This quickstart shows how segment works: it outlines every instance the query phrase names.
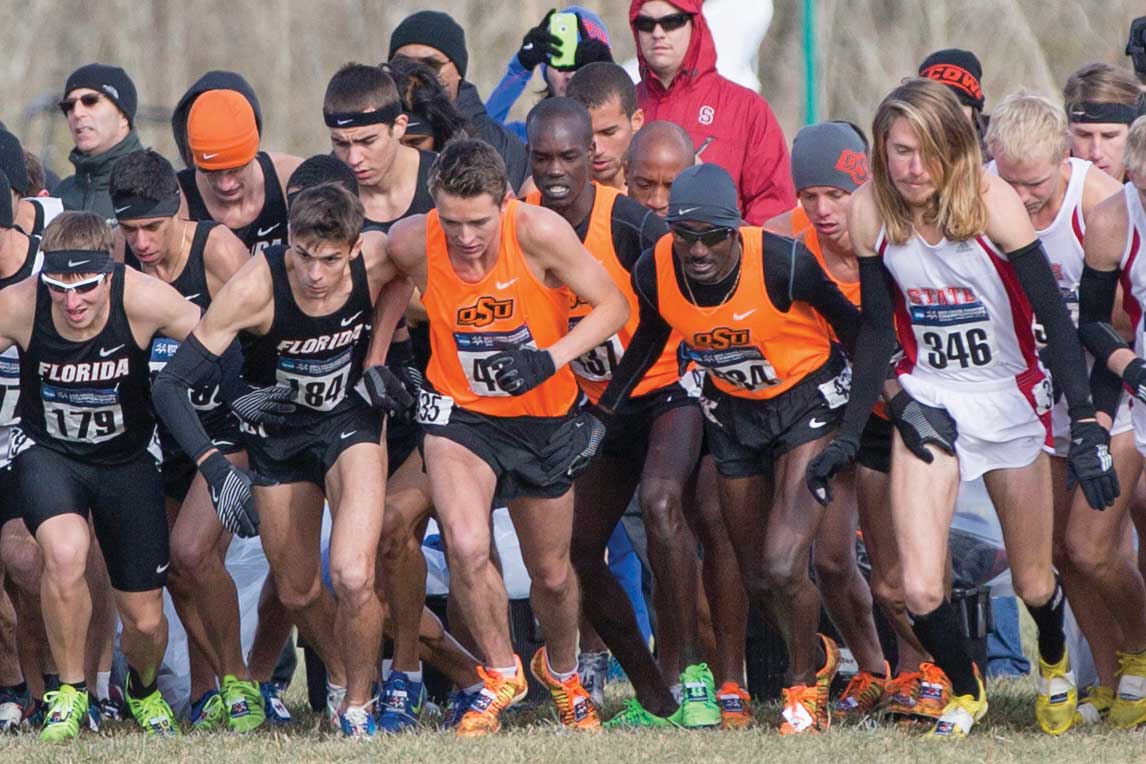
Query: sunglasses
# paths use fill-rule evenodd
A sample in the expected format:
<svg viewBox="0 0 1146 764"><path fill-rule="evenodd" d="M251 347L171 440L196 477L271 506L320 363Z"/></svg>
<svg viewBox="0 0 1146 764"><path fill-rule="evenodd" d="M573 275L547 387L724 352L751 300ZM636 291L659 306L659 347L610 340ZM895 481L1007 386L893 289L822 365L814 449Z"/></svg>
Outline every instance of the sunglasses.
<svg viewBox="0 0 1146 764"><path fill-rule="evenodd" d="M65 282L54 279L41 272L41 280L48 288L52 292L56 294L65 294L69 292L75 292L79 294L86 294L91 292L99 286L104 280L106 273L101 273L86 279L74 282Z"/></svg>
<svg viewBox="0 0 1146 764"><path fill-rule="evenodd" d="M395 61L399 60L412 61L424 65L433 71L437 76L441 71L450 61L446 60L438 59L432 56L419 57L415 57L403 55L395 56L390 60Z"/></svg>
<svg viewBox="0 0 1146 764"><path fill-rule="evenodd" d="M672 234L678 239L691 245L698 242L707 247L713 247L725 241L736 231L732 228L711 228L699 231L681 227L671 227Z"/></svg>
<svg viewBox="0 0 1146 764"><path fill-rule="evenodd" d="M634 21L634 26L639 32L652 33L658 25L665 33L672 32L683 27L691 21L695 14L686 12L680 12L659 17L652 17L639 14Z"/></svg>
<svg viewBox="0 0 1146 764"><path fill-rule="evenodd" d="M88 108L92 108L99 103L103 96L96 93L87 93L75 98L66 98L60 101L58 105L64 115L70 114L78 101Z"/></svg>

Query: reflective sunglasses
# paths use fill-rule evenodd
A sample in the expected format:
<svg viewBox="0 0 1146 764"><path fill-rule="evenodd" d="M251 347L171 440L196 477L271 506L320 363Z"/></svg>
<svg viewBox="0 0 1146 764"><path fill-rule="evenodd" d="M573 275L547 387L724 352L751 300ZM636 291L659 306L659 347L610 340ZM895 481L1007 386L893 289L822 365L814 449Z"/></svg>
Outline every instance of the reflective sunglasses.
<svg viewBox="0 0 1146 764"><path fill-rule="evenodd" d="M64 115L70 114L73 110L77 101L81 103L87 108L91 108L98 104L103 96L97 93L87 93L75 98L66 98L60 101L58 105Z"/></svg>
<svg viewBox="0 0 1146 764"><path fill-rule="evenodd" d="M58 294L65 294L69 292L75 292L79 294L86 294L91 292L102 283L107 274L101 273L86 279L74 282L64 282L50 277L45 274L41 273L41 280L48 288L52 292Z"/></svg>
<svg viewBox="0 0 1146 764"><path fill-rule="evenodd" d="M737 230L732 228L711 228L699 231L681 227L671 227L672 234L678 239L691 245L698 242L710 248L727 240Z"/></svg>
<svg viewBox="0 0 1146 764"><path fill-rule="evenodd" d="M679 12L659 17L652 17L639 14L634 21L634 26L639 32L652 33L658 25L666 34L681 28L691 21L695 14L684 12Z"/></svg>

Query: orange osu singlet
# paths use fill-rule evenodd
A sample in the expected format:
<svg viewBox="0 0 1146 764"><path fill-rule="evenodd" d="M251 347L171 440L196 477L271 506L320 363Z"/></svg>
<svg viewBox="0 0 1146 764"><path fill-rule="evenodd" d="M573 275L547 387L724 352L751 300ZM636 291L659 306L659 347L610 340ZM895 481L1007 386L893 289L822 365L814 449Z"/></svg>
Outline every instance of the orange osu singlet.
<svg viewBox="0 0 1146 764"><path fill-rule="evenodd" d="M448 255L446 238L435 209L426 215L427 285L422 299L429 318L431 355L427 368L427 379L436 392L451 397L456 405L476 413L500 417L558 417L569 413L580 395L572 371L564 366L542 384L520 396L513 396L497 387L487 360L507 346L547 349L568 332L568 302L564 288L552 288L539 281L527 265L516 235L516 216L520 202L513 199L501 217L500 244L495 265L475 284L458 278Z"/></svg>
<svg viewBox="0 0 1146 764"><path fill-rule="evenodd" d="M613 281L625 297L630 309L629 319L622 328L603 343L572 361L570 365L582 389L593 403L597 403L607 387L639 323L639 304L631 283L631 274L621 263L617 256L612 236L612 209L621 191L592 182L596 189L587 232L583 244L596 260L602 264ZM680 378L677 350L681 340L680 334L674 331L666 343L664 351L630 393L630 397L636 397L677 382ZM580 300L571 290L567 290L570 309L569 329L591 312L592 306ZM527 195L526 202L535 205L541 205L540 191L534 190Z"/></svg>
<svg viewBox="0 0 1146 764"><path fill-rule="evenodd" d="M720 306L700 307L689 301L678 286L674 271L673 234L667 234L658 241L655 250L658 309L668 324L684 336L683 351L687 359L708 370L716 388L735 397L761 400L774 398L790 389L810 373L824 365L830 357L830 340L820 316L808 305L795 300L787 312L781 312L771 303L764 284L763 267L763 231L759 227L740 227L742 247L739 282L730 298Z"/></svg>

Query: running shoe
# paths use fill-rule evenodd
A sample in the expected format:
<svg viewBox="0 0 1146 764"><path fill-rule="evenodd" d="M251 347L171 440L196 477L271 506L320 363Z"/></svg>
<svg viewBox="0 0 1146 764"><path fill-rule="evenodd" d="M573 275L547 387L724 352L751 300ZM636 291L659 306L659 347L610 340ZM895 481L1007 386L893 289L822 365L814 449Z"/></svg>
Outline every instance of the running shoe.
<svg viewBox="0 0 1146 764"><path fill-rule="evenodd" d="M40 741L59 742L77 737L83 720L87 717L89 701L88 691L77 691L72 685L61 684L58 690L45 693L44 701L47 705L45 720L39 736Z"/></svg>
<svg viewBox="0 0 1146 764"><path fill-rule="evenodd" d="M377 725L384 732L395 733L416 725L423 709L426 695L423 683L412 681L406 673L392 670L381 690L378 712Z"/></svg>
<svg viewBox="0 0 1146 764"><path fill-rule="evenodd" d="M933 723L941 717L952 700L952 693L950 681L944 672L934 663L923 662L920 666L920 675L919 690L916 702L912 715L918 721L924 721ZM979 670L975 667L976 675Z"/></svg>
<svg viewBox="0 0 1146 764"><path fill-rule="evenodd" d="M338 730L342 729L340 717L340 711L346 696L346 688L332 685L327 681L327 698L326 713L329 723L333 729Z"/></svg>
<svg viewBox="0 0 1146 764"><path fill-rule="evenodd" d="M143 699L132 696L129 677L126 695L128 708L137 722L143 729L148 737L158 737L177 736L179 732L174 713L157 688Z"/></svg>
<svg viewBox="0 0 1146 764"><path fill-rule="evenodd" d="M245 733L255 730L264 723L266 719L261 692L257 683L251 680L240 680L232 675L224 675L222 682L222 696L227 715L227 726L231 731Z"/></svg>
<svg viewBox="0 0 1146 764"><path fill-rule="evenodd" d="M682 725L687 728L719 727L722 721L721 709L717 702L714 678L706 663L688 665L680 676L682 689L681 708Z"/></svg>
<svg viewBox="0 0 1146 764"><path fill-rule="evenodd" d="M1096 685L1089 688L1081 698L1075 712L1073 724L1077 726L1094 725L1100 724L1106 721L1114 701L1115 692L1113 688Z"/></svg>
<svg viewBox="0 0 1146 764"><path fill-rule="evenodd" d="M885 671L882 677L866 671L861 671L854 675L832 708L832 713L836 721L864 718L874 713L884 700L885 690L889 683L889 668L885 662Z"/></svg>
<svg viewBox="0 0 1146 764"><path fill-rule="evenodd" d="M376 734L376 724L373 713L365 706L348 706L339 716L340 727L344 736L354 740L364 741L374 738Z"/></svg>
<svg viewBox="0 0 1146 764"><path fill-rule="evenodd" d="M1124 653L1120 651L1117 655L1119 662L1119 681L1116 695L1113 700L1109 713L1108 720L1113 727L1124 729L1134 728L1146 722L1146 652L1134 653Z"/></svg>
<svg viewBox="0 0 1146 764"><path fill-rule="evenodd" d="M266 719L274 726L284 726L292 723L292 717L283 700L283 689L276 681L259 682L259 687Z"/></svg>
<svg viewBox="0 0 1146 764"><path fill-rule="evenodd" d="M483 687L472 700L456 727L456 733L463 737L473 737L496 733L501 728L500 713L525 697L528 691L528 686L520 658L515 656L517 672L513 678L507 679L495 670L479 666L477 672L483 683Z"/></svg>
<svg viewBox="0 0 1146 764"><path fill-rule="evenodd" d="M663 717L657 716L647 711L636 698L627 700L622 710L615 715L602 726L607 730L661 727L682 727L680 720L681 713L679 708L671 717Z"/></svg>
<svg viewBox="0 0 1146 764"><path fill-rule="evenodd" d="M100 731L101 723L101 717L98 702L91 702L90 697L85 721L87 727L90 732L97 733Z"/></svg>
<svg viewBox="0 0 1146 764"><path fill-rule="evenodd" d="M887 717L898 720L914 718L919 695L922 672L913 672L902 672L889 681L885 687L884 692L885 701L882 711Z"/></svg>
<svg viewBox="0 0 1146 764"><path fill-rule="evenodd" d="M38 729L42 728L46 720L48 707L46 701L42 699L31 699L30 710L25 721L28 726L33 729Z"/></svg>
<svg viewBox="0 0 1146 764"><path fill-rule="evenodd" d="M933 728L926 736L930 738L951 739L963 738L967 736L976 722L982 719L988 709L988 703L984 685L977 666L974 667L974 674L978 689L978 699L970 695L952 696Z"/></svg>
<svg viewBox="0 0 1146 764"><path fill-rule="evenodd" d="M227 722L227 712L221 695L217 690L211 689L202 695L192 704L189 714L191 732L212 732L225 726Z"/></svg>
<svg viewBox="0 0 1146 764"><path fill-rule="evenodd" d="M578 672L582 685L588 693L598 710L603 709L605 687L608 682L609 668L609 653L605 651L592 651L590 652L581 652L578 657Z"/></svg>
<svg viewBox="0 0 1146 764"><path fill-rule="evenodd" d="M816 720L820 715L818 710L819 696L819 689L817 685L799 685L791 687L784 688L782 692L783 708L781 712L781 723L779 731L781 735L811 734L820 731Z"/></svg>
<svg viewBox="0 0 1146 764"><path fill-rule="evenodd" d="M830 728L831 718L830 693L831 685L839 669L840 651L835 641L823 634L818 634L822 641L825 658L824 665L816 672L816 687L818 691L816 725L819 730L826 731Z"/></svg>
<svg viewBox="0 0 1146 764"><path fill-rule="evenodd" d="M751 699L748 692L734 682L724 682L716 693L716 700L720 709L721 719L721 729L741 729L749 727L754 720L749 704Z"/></svg>
<svg viewBox="0 0 1146 764"><path fill-rule="evenodd" d="M1072 725L1078 702L1078 697L1075 678L1070 666L1068 654L1064 645L1063 657L1056 664L1048 664L1040 658L1038 676L1038 691L1035 704L1035 715L1040 728L1047 734L1059 735L1069 730ZM1141 702L1146 711L1146 701Z"/></svg>
<svg viewBox="0 0 1146 764"><path fill-rule="evenodd" d="M455 689L448 696L445 714L443 720L443 728L448 729L455 729L473 701L478 695L480 691L474 692L467 692L461 689Z"/></svg>
<svg viewBox="0 0 1146 764"><path fill-rule="evenodd" d="M546 648L543 646L536 651L531 661L531 672L535 678L549 690L554 701L559 719L565 727L578 730L601 730L601 722L594 704L589 694L583 686L578 674L575 670L569 678L561 680L553 675L548 665Z"/></svg>
<svg viewBox="0 0 1146 764"><path fill-rule="evenodd" d="M113 684L109 686L108 696L98 700L99 711L103 720L114 721L122 721L126 719L128 714L127 706L122 691L119 686Z"/></svg>
<svg viewBox="0 0 1146 764"><path fill-rule="evenodd" d="M24 709L27 702L27 692L21 693L10 687L0 688L0 733L13 732L17 731L24 718Z"/></svg>

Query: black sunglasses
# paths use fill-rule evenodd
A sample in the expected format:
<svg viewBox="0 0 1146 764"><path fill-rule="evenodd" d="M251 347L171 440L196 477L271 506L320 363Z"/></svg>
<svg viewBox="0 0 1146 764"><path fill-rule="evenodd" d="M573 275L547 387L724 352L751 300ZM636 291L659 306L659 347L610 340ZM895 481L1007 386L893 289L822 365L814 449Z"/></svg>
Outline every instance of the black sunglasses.
<svg viewBox="0 0 1146 764"><path fill-rule="evenodd" d="M707 247L713 247L727 240L737 230L732 228L711 228L699 231L681 227L671 227L672 234L678 239L691 245L698 242Z"/></svg>
<svg viewBox="0 0 1146 764"><path fill-rule="evenodd" d="M81 103L87 108L91 108L98 104L102 97L99 93L87 93L75 98L66 98L60 101L58 105L64 115L70 114L75 107L77 101Z"/></svg>
<svg viewBox="0 0 1146 764"><path fill-rule="evenodd" d="M664 32L668 33L681 28L691 21L695 14L686 12L680 12L659 17L652 17L639 14L634 21L634 26L639 32L650 33L659 25Z"/></svg>

